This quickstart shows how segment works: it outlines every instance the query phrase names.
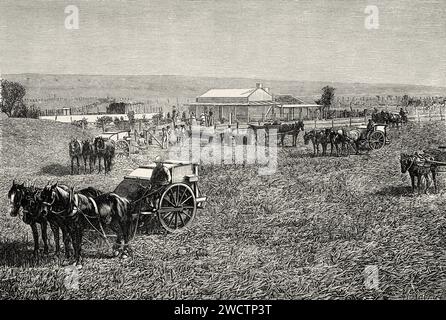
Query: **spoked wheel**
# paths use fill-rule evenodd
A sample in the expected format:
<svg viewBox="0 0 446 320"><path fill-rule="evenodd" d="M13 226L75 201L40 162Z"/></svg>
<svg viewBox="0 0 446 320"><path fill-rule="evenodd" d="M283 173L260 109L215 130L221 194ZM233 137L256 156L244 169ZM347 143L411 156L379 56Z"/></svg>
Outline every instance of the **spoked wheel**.
<svg viewBox="0 0 446 320"><path fill-rule="evenodd" d="M130 147L128 142L124 140L118 140L115 145L116 147L116 152L117 156L129 156L130 152Z"/></svg>
<svg viewBox="0 0 446 320"><path fill-rule="evenodd" d="M163 193L159 201L158 211L158 215L160 222L165 229L170 232L176 232L188 226L193 220L195 216L197 207L196 200L193 190L187 185L183 183L178 183L169 185Z"/></svg>
<svg viewBox="0 0 446 320"><path fill-rule="evenodd" d="M368 140L369 140L369 143L370 149L374 150L378 150L384 147L385 145L385 136L383 132L379 131L375 131L371 133Z"/></svg>

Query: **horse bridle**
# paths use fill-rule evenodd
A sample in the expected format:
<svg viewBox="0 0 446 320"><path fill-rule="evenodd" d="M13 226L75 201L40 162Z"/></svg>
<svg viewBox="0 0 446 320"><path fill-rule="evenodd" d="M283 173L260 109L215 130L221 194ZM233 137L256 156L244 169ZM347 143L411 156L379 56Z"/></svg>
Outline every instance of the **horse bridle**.
<svg viewBox="0 0 446 320"><path fill-rule="evenodd" d="M405 160L407 160L411 161L409 166L406 168L406 172L410 170L410 168L414 165L415 161L415 157L414 156L410 156Z"/></svg>

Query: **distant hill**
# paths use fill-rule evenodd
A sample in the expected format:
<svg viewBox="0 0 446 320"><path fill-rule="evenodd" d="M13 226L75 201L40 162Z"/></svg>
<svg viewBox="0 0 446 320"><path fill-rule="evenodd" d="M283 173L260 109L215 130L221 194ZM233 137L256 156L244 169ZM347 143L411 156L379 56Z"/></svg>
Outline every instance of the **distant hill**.
<svg viewBox="0 0 446 320"><path fill-rule="evenodd" d="M17 118L8 118L2 120L3 144L3 152L0 164L4 168L8 168L9 172L25 170L27 171L44 170L43 174L69 174L69 169L67 165L69 163L68 146L69 141L73 138L84 139L93 137L90 133L70 124L62 123L48 120Z"/></svg>
<svg viewBox="0 0 446 320"><path fill-rule="evenodd" d="M159 99L169 98L192 99L211 88L247 88L255 86L255 82L262 82L265 87L269 87L274 94L291 94L311 102L320 96L321 87L328 85L336 87L336 95L349 96L371 96L402 95L407 94L415 96L446 96L446 88L426 86L393 84L375 84L309 81L283 81L263 79L199 77L164 75L133 76L119 75L114 76L108 75L60 75L38 74L12 74L2 76L6 79L22 83L27 89L27 98L67 98L90 97L102 98L109 97L127 98L136 100L141 99Z"/></svg>

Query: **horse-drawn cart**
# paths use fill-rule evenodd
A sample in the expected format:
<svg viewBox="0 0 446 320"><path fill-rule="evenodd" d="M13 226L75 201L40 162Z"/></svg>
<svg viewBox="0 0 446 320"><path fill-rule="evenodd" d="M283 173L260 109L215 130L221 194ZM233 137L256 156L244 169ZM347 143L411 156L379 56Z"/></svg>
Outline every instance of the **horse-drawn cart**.
<svg viewBox="0 0 446 320"><path fill-rule="evenodd" d="M425 160L427 164L431 165L436 167L436 172L446 172L446 146L439 146L438 149L429 149L423 150L423 154L428 155Z"/></svg>
<svg viewBox="0 0 446 320"><path fill-rule="evenodd" d="M359 149L354 151L365 150L378 150L382 149L385 145L389 143L387 135L387 124L375 124L373 128L369 131L367 127L363 125L352 129L348 130L347 135L350 142L347 146L346 151L342 151L347 155L351 154L350 153L350 147L357 149Z"/></svg>
<svg viewBox="0 0 446 320"><path fill-rule="evenodd" d="M108 140L113 141L113 142L115 146L115 150L116 156L129 156L130 154L130 142L131 138L130 134L130 130L122 130L124 131L109 132L105 132L99 135L100 138L101 136L104 140Z"/></svg>
<svg viewBox="0 0 446 320"><path fill-rule="evenodd" d="M152 173L155 168L156 164L154 163L147 166L141 166L128 175L124 179L116 188L114 192L119 195L125 197L137 205L139 215L157 215L162 226L169 232L176 232L190 225L194 219L197 209L202 209L207 198L201 194L198 184L198 164L187 162L169 160L162 163L170 171L171 177L171 181L169 185L153 190L150 181Z"/></svg>

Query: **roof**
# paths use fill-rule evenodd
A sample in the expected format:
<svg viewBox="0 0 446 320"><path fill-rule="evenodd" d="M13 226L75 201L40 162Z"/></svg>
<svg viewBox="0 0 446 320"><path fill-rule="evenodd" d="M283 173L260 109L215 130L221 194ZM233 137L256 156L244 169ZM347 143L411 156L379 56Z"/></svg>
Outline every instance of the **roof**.
<svg viewBox="0 0 446 320"><path fill-rule="evenodd" d="M297 108L314 107L319 107L322 105L314 104L284 104L279 107L286 108Z"/></svg>
<svg viewBox="0 0 446 320"><path fill-rule="evenodd" d="M306 103L302 100L293 96L288 94L283 94L285 95L275 95L274 98L275 101L280 103L287 104L302 104Z"/></svg>
<svg viewBox="0 0 446 320"><path fill-rule="evenodd" d="M266 101L252 101L248 102L232 103L227 103L223 102L219 103L213 102L214 103L202 102L194 102L185 104L185 105L190 106L264 106L277 105L281 103L269 100L264 100Z"/></svg>
<svg viewBox="0 0 446 320"><path fill-rule="evenodd" d="M250 88L248 89L211 89L198 97L200 98L242 98L247 97L259 88Z"/></svg>

